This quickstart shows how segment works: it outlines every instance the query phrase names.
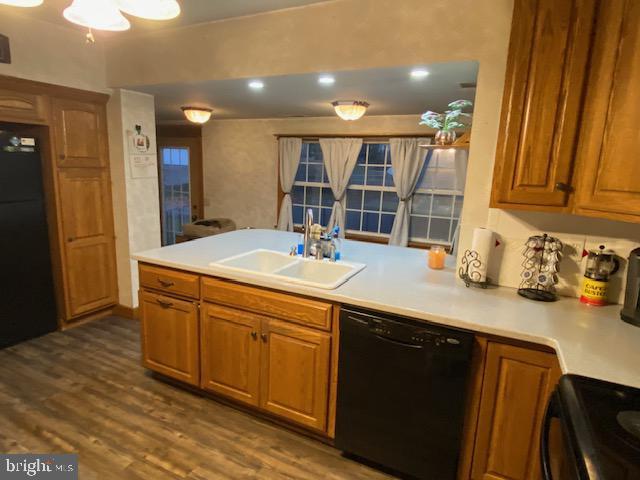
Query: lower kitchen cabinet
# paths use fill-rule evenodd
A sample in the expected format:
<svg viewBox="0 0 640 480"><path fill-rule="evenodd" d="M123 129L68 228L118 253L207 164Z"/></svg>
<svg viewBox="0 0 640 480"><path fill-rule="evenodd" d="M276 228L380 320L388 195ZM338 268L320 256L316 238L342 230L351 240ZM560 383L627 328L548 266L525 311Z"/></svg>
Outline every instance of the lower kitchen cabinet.
<svg viewBox="0 0 640 480"><path fill-rule="evenodd" d="M318 430L325 430L327 422L331 338L330 334L318 331L281 321L270 319L263 322L261 338L263 343L261 367L261 397L260 404L263 409L282 417Z"/></svg>
<svg viewBox="0 0 640 480"><path fill-rule="evenodd" d="M471 472L471 480L537 480L541 477L539 450L538 446L541 427L547 402L561 374L554 354L517 346L489 341L487 347L475 439Z"/></svg>
<svg viewBox="0 0 640 480"><path fill-rule="evenodd" d="M143 366L162 374L192 385L199 385L200 371L199 347L198 340L198 305L194 302L175 298L143 290L140 294L140 308L142 327L141 335L142 341Z"/></svg>
<svg viewBox="0 0 640 480"><path fill-rule="evenodd" d="M201 321L201 388L221 394L247 404L258 406L259 400L260 348L259 333L261 325L261 317L239 310L203 302Z"/></svg>

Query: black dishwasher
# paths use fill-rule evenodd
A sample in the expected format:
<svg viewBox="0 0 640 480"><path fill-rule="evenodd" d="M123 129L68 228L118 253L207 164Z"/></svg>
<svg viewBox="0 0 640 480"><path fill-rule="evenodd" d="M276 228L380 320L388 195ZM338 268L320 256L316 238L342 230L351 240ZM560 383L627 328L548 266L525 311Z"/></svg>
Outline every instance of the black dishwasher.
<svg viewBox="0 0 640 480"><path fill-rule="evenodd" d="M404 474L423 479L446 480L456 477L461 440L473 337L471 333L371 312L346 308L341 311L340 326L340 344L335 444L341 450Z"/></svg>

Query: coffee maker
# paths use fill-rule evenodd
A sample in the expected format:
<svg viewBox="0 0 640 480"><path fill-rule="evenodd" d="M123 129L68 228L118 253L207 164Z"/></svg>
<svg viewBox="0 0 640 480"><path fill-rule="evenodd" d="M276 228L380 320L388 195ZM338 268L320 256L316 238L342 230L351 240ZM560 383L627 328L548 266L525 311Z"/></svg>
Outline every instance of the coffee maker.
<svg viewBox="0 0 640 480"><path fill-rule="evenodd" d="M621 317L624 321L640 327L640 248L636 248L630 252L628 263L628 270L624 306L621 312Z"/></svg>

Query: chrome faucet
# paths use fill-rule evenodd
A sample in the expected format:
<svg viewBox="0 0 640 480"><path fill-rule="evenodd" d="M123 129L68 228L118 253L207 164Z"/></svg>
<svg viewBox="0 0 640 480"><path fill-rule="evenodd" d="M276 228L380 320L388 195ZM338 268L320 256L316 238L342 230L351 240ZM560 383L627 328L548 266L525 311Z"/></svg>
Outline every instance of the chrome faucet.
<svg viewBox="0 0 640 480"><path fill-rule="evenodd" d="M308 258L310 255L310 240L311 228L314 222L313 216L313 212L311 208L308 208L306 211L304 225L303 250L303 258Z"/></svg>

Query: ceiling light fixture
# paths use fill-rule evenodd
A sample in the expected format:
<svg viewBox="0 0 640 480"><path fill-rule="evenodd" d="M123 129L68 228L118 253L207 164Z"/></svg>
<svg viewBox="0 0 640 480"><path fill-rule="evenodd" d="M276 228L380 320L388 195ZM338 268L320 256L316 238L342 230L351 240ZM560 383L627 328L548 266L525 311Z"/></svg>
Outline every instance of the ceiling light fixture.
<svg viewBox="0 0 640 480"><path fill-rule="evenodd" d="M130 29L130 22L125 18L112 0L73 0L73 3L63 11L63 17L73 23L92 29L114 31L122 31Z"/></svg>
<svg viewBox="0 0 640 480"><path fill-rule="evenodd" d="M318 79L318 83L322 85L331 85L335 83L335 79L333 76L329 75L321 75Z"/></svg>
<svg viewBox="0 0 640 480"><path fill-rule="evenodd" d="M181 108L184 113L186 118L190 121L197 124L203 124L207 122L210 118L212 114L212 109L208 108L186 106Z"/></svg>
<svg viewBox="0 0 640 480"><path fill-rule="evenodd" d="M153 20L168 20L177 17L181 11L180 7L176 0L115 0L116 6L123 12L138 17Z"/></svg>
<svg viewBox="0 0 640 480"><path fill-rule="evenodd" d="M429 75L429 71L423 68L415 68L417 69L413 69L410 73L410 76L415 79L422 79L428 76Z"/></svg>
<svg viewBox="0 0 640 480"><path fill-rule="evenodd" d="M357 120L363 116L369 107L369 103L362 101L349 100L351 101L337 101L331 102L334 108L337 115L344 120L348 121L352 121Z"/></svg>
<svg viewBox="0 0 640 480"><path fill-rule="evenodd" d="M258 80L253 80L248 83L249 88L256 90L260 90L264 88L264 84L262 81Z"/></svg>
<svg viewBox="0 0 640 480"><path fill-rule="evenodd" d="M0 0L0 4L5 5L20 7L35 7L41 5L43 2L43 0Z"/></svg>

